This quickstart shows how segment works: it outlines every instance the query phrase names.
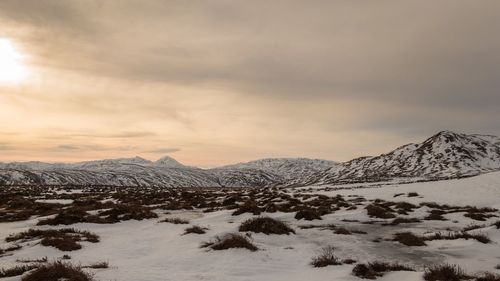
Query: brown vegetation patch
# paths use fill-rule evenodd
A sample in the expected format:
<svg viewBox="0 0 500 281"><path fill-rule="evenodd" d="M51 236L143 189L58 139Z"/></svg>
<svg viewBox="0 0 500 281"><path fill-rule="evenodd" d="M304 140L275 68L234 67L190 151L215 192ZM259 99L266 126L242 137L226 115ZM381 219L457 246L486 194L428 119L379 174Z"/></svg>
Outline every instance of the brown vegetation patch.
<svg viewBox="0 0 500 281"><path fill-rule="evenodd" d="M184 234L205 234L208 229L208 228L197 226L192 226L187 228L186 227Z"/></svg>
<svg viewBox="0 0 500 281"><path fill-rule="evenodd" d="M13 267L5 269L0 269L0 278L10 277L17 276L21 275L26 272L39 267L39 265L18 265Z"/></svg>
<svg viewBox="0 0 500 281"><path fill-rule="evenodd" d="M214 241L210 242L203 243L201 247L208 247L214 250L224 250L234 248L242 248L247 249L251 251L256 251L259 249L255 245L244 236L237 234L227 234L222 237L216 237Z"/></svg>
<svg viewBox="0 0 500 281"><path fill-rule="evenodd" d="M390 208L381 206L382 205L369 204L371 205L368 205L364 208L367 210L368 216L373 217L384 219L394 218L395 216Z"/></svg>
<svg viewBox="0 0 500 281"><path fill-rule="evenodd" d="M426 244L424 238L421 237L414 234L410 232L399 232L401 233L396 233L394 236L393 241L396 241L404 245L409 246L425 246Z"/></svg>
<svg viewBox="0 0 500 281"><path fill-rule="evenodd" d="M320 215L313 209L302 209L297 212L295 216L295 219L300 220L302 219L310 221L313 220L320 220L322 219Z"/></svg>
<svg viewBox="0 0 500 281"><path fill-rule="evenodd" d="M456 265L444 264L440 264L442 265L437 265L426 268L423 278L427 281L441 281L445 280L448 281L459 281L472 279L472 277L466 274L465 271Z"/></svg>
<svg viewBox="0 0 500 281"><path fill-rule="evenodd" d="M295 231L291 228L284 222L279 220L268 217L258 217L256 218L252 218L245 221L239 226L239 231L248 231L257 233L272 234L276 234L280 235L285 234L287 235L291 233L295 234Z"/></svg>
<svg viewBox="0 0 500 281"><path fill-rule="evenodd" d="M189 221L184 219L178 218L166 218L164 219L159 221L159 223L164 223L181 224L189 224Z"/></svg>
<svg viewBox="0 0 500 281"><path fill-rule="evenodd" d="M359 264L354 267L352 271L352 275L365 279L375 279L379 277L383 276L384 273L392 271L415 271L414 267L397 263L378 262L376 261L371 263L365 264Z"/></svg>
<svg viewBox="0 0 500 281"><path fill-rule="evenodd" d="M59 262L55 262L45 265L41 266L29 273L20 280L25 281L58 281L62 280L69 281L94 281L93 277L88 273L84 272L81 268L67 263Z"/></svg>
<svg viewBox="0 0 500 281"><path fill-rule="evenodd" d="M13 235L8 236L6 239L7 242L18 241L22 242L31 240L40 239L43 246L51 246L56 248L62 251L69 251L78 250L82 248L80 241L85 241L93 243L99 242L99 237L95 234L91 233L87 231L82 231L70 228L68 229L50 230L46 230L30 229L24 232Z"/></svg>
<svg viewBox="0 0 500 281"><path fill-rule="evenodd" d="M314 267L325 267L331 265L341 265L342 263L334 254L335 249L331 246L327 246L321 249L321 253L317 256L312 258L311 265Z"/></svg>

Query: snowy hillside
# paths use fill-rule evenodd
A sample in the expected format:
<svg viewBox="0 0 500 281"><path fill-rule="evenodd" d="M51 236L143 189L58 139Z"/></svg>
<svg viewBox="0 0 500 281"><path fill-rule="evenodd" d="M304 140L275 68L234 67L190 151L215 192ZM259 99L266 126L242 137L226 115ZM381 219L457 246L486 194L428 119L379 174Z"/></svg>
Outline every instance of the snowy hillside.
<svg viewBox="0 0 500 281"><path fill-rule="evenodd" d="M320 173L335 165L333 161L307 159L267 159L207 170L185 166L171 157L166 156L154 162L139 157L101 160L65 164L61 163L52 164L39 162L9 163L0 164L0 184L7 185L100 185L123 186L153 186L176 187L250 187L304 185L314 183Z"/></svg>
<svg viewBox="0 0 500 281"><path fill-rule="evenodd" d="M281 158L265 159L231 165L208 170L185 166L174 159L167 156L153 162L140 157L100 160L66 164L62 163L51 164L40 162L28 162L0 163L0 185L91 185L136 186L189 187L244 187L329 185L366 182L432 180L467 177L493 171L500 170L500 137L484 135L469 135L443 131L418 144L409 144L400 147L391 152L373 157L363 157L342 163L325 160L298 158Z"/></svg>
<svg viewBox="0 0 500 281"><path fill-rule="evenodd" d="M296 185L307 185L315 182L320 174L326 170L336 166L338 162L317 159L297 158L269 158L226 166L211 170L225 180L227 175L232 174L231 179L238 175L244 178L250 175L258 176L258 174L262 174L266 181L272 180L270 184L291 186Z"/></svg>
<svg viewBox="0 0 500 281"><path fill-rule="evenodd" d="M418 144L409 144L401 147L389 153L374 157L368 157L358 158L344 163L330 170L319 182L324 183L334 183L380 181L385 181L400 178L414 178L431 180L471 176L500 169L500 138L493 136L459 134L447 131L443 131Z"/></svg>
<svg viewBox="0 0 500 281"><path fill-rule="evenodd" d="M65 164L51 164L35 162L21 163L9 163L0 165L0 184L7 185L88 185L121 186L152 186L175 187L210 187L219 186L218 181L213 175L201 169L186 167L169 157L164 157L154 162L138 157L131 158L111 159Z"/></svg>

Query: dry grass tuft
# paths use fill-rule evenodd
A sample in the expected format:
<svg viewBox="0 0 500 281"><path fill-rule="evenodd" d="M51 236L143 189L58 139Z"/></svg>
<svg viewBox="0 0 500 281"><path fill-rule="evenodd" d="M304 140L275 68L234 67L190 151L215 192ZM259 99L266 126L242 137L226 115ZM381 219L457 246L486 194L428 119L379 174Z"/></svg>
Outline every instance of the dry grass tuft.
<svg viewBox="0 0 500 281"><path fill-rule="evenodd" d="M75 266L68 263L59 262L56 262L41 266L24 276L21 280L24 281L58 281L62 280L69 281L94 281L93 277L88 273L84 272L80 267Z"/></svg>
<svg viewBox="0 0 500 281"><path fill-rule="evenodd" d="M39 239L41 239L41 244L44 246L51 246L56 248L62 251L69 251L78 250L82 248L80 241L85 241L93 243L99 242L99 238L97 235L87 231L82 231L71 228L65 228L67 229L50 230L28 229L30 230L13 235L8 236L5 240L8 242L17 241L21 241L21 242Z"/></svg>
<svg viewBox="0 0 500 281"><path fill-rule="evenodd" d="M258 217L256 218L252 218L245 221L240 225L239 230L243 232L248 231L257 233L272 234L276 234L280 235L285 234L287 235L291 233L295 233L296 232L285 223L279 220L268 217Z"/></svg>
<svg viewBox="0 0 500 281"><path fill-rule="evenodd" d="M311 265L315 267L325 267L331 265L341 265L342 263L334 254L334 247L330 246L327 246L321 249L321 253L317 256L312 258Z"/></svg>
<svg viewBox="0 0 500 281"><path fill-rule="evenodd" d="M394 234L394 238L393 241L397 241L402 244L408 246L425 246L426 244L424 238L421 237L414 234L410 232L402 232Z"/></svg>
<svg viewBox="0 0 500 281"><path fill-rule="evenodd" d="M295 219L300 220L302 219L310 221L313 220L320 220L322 219L319 213L313 209L302 209L297 212L295 216Z"/></svg>
<svg viewBox="0 0 500 281"><path fill-rule="evenodd" d="M451 281L458 281L472 279L472 277L467 275L463 269L456 265L444 264L440 264L442 265L437 265L426 268L424 275L424 280L429 281L444 281L442 280Z"/></svg>
<svg viewBox="0 0 500 281"><path fill-rule="evenodd" d="M158 222L163 223L181 224L189 224L189 221L184 219L178 218L168 218L164 219Z"/></svg>
<svg viewBox="0 0 500 281"><path fill-rule="evenodd" d="M251 251L256 251L259 249L255 245L244 236L237 234L227 234L222 237L216 237L215 240L216 241L203 243L201 247L208 247L214 250L224 250L234 248L242 248L247 249Z"/></svg>
<svg viewBox="0 0 500 281"><path fill-rule="evenodd" d="M367 210L368 216L373 217L384 219L394 218L395 216L391 211L391 210L382 206L373 204L369 204L371 205L368 205L364 208Z"/></svg>
<svg viewBox="0 0 500 281"><path fill-rule="evenodd" d="M359 264L354 267L351 273L355 276L366 279L375 279L379 277L383 276L384 273L392 271L416 271L413 267L397 263L393 263L381 262L376 261L366 264Z"/></svg>
<svg viewBox="0 0 500 281"><path fill-rule="evenodd" d="M197 226L192 226L187 228L186 227L184 234L205 234L208 229L208 228Z"/></svg>
<svg viewBox="0 0 500 281"><path fill-rule="evenodd" d="M17 276L21 275L26 272L39 267L39 265L19 265L6 269L0 269L0 278L10 277Z"/></svg>

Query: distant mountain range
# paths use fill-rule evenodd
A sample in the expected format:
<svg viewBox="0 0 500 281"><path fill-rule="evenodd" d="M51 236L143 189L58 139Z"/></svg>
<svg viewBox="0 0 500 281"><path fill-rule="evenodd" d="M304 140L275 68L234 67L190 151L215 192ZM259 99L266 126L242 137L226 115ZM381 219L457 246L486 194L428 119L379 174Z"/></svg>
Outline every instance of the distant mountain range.
<svg viewBox="0 0 500 281"><path fill-rule="evenodd" d="M410 144L402 146L388 153L372 157L363 157L342 163L325 160L298 158L286 158L264 159L210 169L202 169L183 165L171 157L166 156L154 162L139 157L101 160L73 163L15 162L11 163L0 163L0 185L64 185L139 186L180 187L252 187L330 185L370 182L407 182L419 180L437 180L472 176L493 171L500 170L500 137L485 135L468 135L446 131L442 131L419 144Z"/></svg>

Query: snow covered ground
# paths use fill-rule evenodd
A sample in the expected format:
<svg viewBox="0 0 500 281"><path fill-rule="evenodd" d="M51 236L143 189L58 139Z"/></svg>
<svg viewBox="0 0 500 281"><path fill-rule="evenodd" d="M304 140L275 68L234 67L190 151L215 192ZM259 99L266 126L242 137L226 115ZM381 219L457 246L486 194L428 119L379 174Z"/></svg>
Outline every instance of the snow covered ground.
<svg viewBox="0 0 500 281"><path fill-rule="evenodd" d="M286 221L297 233L289 235L279 235L251 234L251 239L259 249L255 252L239 249L216 251L200 248L200 244L211 240L214 236L237 231L240 223L253 216L247 213L237 216L231 216L232 211L228 210L205 213L198 211L173 211L168 214L159 210L160 218L138 221L131 220L113 224L100 224L80 223L69 226L79 229L92 231L100 236L100 242L95 244L84 242L81 250L70 252L62 252L54 248L41 246L37 240L24 245L22 249L0 257L0 267L7 268L17 264L16 260L46 257L50 260L60 258L64 253L72 256L71 263L85 265L101 261L109 261L110 269L85 269L95 274L96 280L144 281L173 280L211 280L224 281L289 280L362 280L350 274L354 265L344 265L315 268L310 265L311 258L319 253L321 248L328 245L335 247L337 256L342 259L351 258L359 262L384 261L394 261L414 265L418 272L391 272L378 279L387 281L422 280L424 266L446 262L460 265L469 272L486 271L500 273L495 267L500 261L500 230L490 224L500 219L492 218L484 222L475 221L458 213L446 214L447 221L424 221L418 224L391 226L357 223L352 220L369 221L365 208L342 210L323 216L322 220L307 222L294 219L294 213L279 212L266 215ZM345 196L360 195L368 199L383 199L389 201L403 201L412 203L431 202L454 205L467 205L500 208L500 171L475 177L455 180L384 186L379 188L349 189L334 191L325 191L323 187L313 187L311 192L333 196L340 194ZM439 230L458 230L473 223L486 225L474 231L485 233L494 241L489 244L482 244L474 240L451 240L429 241L426 246L408 247L393 241L384 241L397 232L406 230L421 234ZM37 219L0 224L0 248L6 248L9 244L3 238L35 226ZM162 218L171 217L188 219L191 225L197 225L209 228L206 234L200 235L193 234L183 235L186 224L158 223ZM302 229L298 227L312 224L323 225L331 223L348 228L368 232L361 235L342 235L318 228ZM425 207L417 210L412 216L425 216ZM417 192L419 196L407 197L407 192ZM22 278L18 276L2 279L16 281ZM40 228L63 228L42 226ZM401 196L393 197L400 193L406 193ZM372 241L381 238L380 242Z"/></svg>

